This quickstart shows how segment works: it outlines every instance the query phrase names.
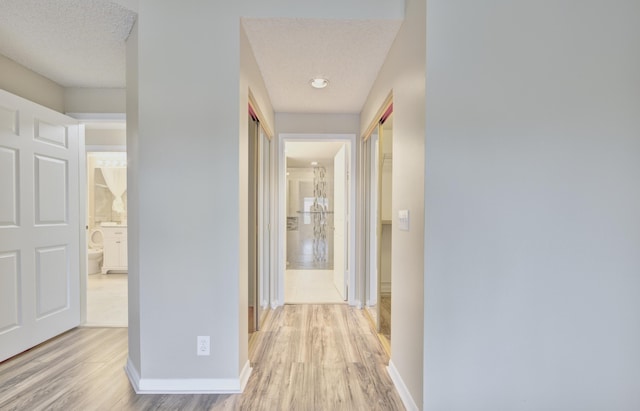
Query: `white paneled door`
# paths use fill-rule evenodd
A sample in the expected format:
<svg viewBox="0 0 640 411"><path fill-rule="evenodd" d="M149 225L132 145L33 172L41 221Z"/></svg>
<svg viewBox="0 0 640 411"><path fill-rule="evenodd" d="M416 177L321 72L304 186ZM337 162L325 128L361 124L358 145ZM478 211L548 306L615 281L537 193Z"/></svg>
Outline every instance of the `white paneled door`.
<svg viewBox="0 0 640 411"><path fill-rule="evenodd" d="M80 259L79 156L81 132L76 120L6 92L0 89L0 361L10 357L78 325L80 321Z"/></svg>
<svg viewBox="0 0 640 411"><path fill-rule="evenodd" d="M334 285L338 290L342 298L346 300L347 288L347 214L348 207L347 198L347 164L346 145L343 145L334 158Z"/></svg>

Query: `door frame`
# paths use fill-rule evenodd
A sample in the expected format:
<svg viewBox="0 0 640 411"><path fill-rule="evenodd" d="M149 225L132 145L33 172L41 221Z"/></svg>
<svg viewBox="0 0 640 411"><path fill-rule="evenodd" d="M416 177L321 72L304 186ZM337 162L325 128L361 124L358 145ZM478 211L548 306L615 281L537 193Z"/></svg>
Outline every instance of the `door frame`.
<svg viewBox="0 0 640 411"><path fill-rule="evenodd" d="M368 127L360 136L358 141L360 148L360 179L358 195L362 202L360 206L359 229L358 233L361 243L358 251L359 263L362 264L361 291L360 297L365 308L370 307L370 301L367 294L375 293L376 306L374 319L370 310L365 310L379 332L380 316L379 309L381 285L380 249L381 231L381 220L382 206L380 202L382 169L382 164L380 163L381 149L379 145L381 141L380 127L394 111L393 106L393 91L390 91L387 97L376 113ZM377 139L376 148L372 147L371 139L374 134ZM376 181L372 181L372 168L376 169ZM371 267L375 267L375 279L371 275Z"/></svg>
<svg viewBox="0 0 640 411"><path fill-rule="evenodd" d="M254 290L253 295L249 297L249 303L254 305L253 326L254 331L260 330L270 305L270 281L273 269L272 256L273 237L272 232L274 195L272 190L273 180L273 142L251 104L249 111L248 162L248 171L249 183L253 180L253 184L249 184L249 212L254 214L249 220L249 271L248 288L254 280L253 286ZM251 132L251 123L255 124L255 133ZM264 252L267 247L269 252Z"/></svg>
<svg viewBox="0 0 640 411"><path fill-rule="evenodd" d="M79 153L81 163L79 192L81 208L80 217L80 228L81 236L80 245L81 259L80 282L80 326L87 324L87 307L88 301L87 297L88 285L88 228L89 221L88 186L87 153L92 152L127 152L126 145L117 144L111 145L86 145L84 137L86 133L85 129L87 125L97 124L124 123L126 128L126 115L123 113L67 113L67 115L77 120L82 127L83 131L83 145Z"/></svg>
<svg viewBox="0 0 640 411"><path fill-rule="evenodd" d="M258 267L256 280L257 324L256 330L260 330L270 307L270 294L271 288L270 284L273 270L273 225L274 217L273 206L275 201L273 191L274 182L273 159L273 140L266 131L262 124L258 120L258 167L259 173L257 194L259 211L257 236L258 236ZM268 153L268 163L265 167L265 157ZM265 203L269 204L265 213ZM268 253L264 251L266 246L269 250Z"/></svg>
<svg viewBox="0 0 640 411"><path fill-rule="evenodd" d="M262 220L256 215L256 222L259 226L256 230L256 260L255 293L254 300L256 312L254 320L256 321L256 331L261 328L263 321L267 318L269 309L274 306L272 302L274 297L274 275L276 267L274 248L276 235L273 229L276 218L275 208L277 199L274 188L276 184L275 174L276 170L276 152L274 135L265 118L251 90L248 92L248 121L255 121L257 128L257 136L247 135L249 139L256 137L256 153L257 159L255 166L260 176L256 175L256 206L261 210L265 200L269 202L269 209L267 213L262 212ZM265 244L268 244L269 252L269 259L268 264L264 264L264 252ZM269 190L265 194L265 178L270 182ZM265 167L264 160L267 153L269 157L269 165ZM268 150L265 150L265 141L268 141ZM246 155L249 156L248 141ZM251 170L247 164L247 173ZM251 241L251 235L247 237ZM247 281L247 293L249 285Z"/></svg>
<svg viewBox="0 0 640 411"><path fill-rule="evenodd" d="M81 259L83 263L80 275L80 300L81 326L87 325L88 299L88 258L89 236L88 228L89 220L88 183L89 179L88 174L88 166L87 157L90 152L126 152L126 145L85 145L80 155L82 161L81 178L81 184L79 188L80 201L83 206L81 214L80 230L81 230L83 237L80 244L81 249L81 253L84 253ZM81 121L83 127L92 121Z"/></svg>
<svg viewBox="0 0 640 411"><path fill-rule="evenodd" d="M348 212L344 204L350 204L346 182L350 181L349 172L346 168L347 160L347 155L351 151L345 142L334 156L333 163L333 222L333 281L341 296L345 301L347 298L348 288L348 281L345 277L349 270L344 271L345 266L348 266L348 259L346 254L349 236L345 235L348 230L347 220ZM340 173L343 173L342 178L338 178ZM338 241L341 233L342 239ZM342 207L337 205L342 202ZM342 262L342 268L338 265Z"/></svg>
<svg viewBox="0 0 640 411"><path fill-rule="evenodd" d="M277 141L277 155L275 159L277 166L277 200L274 205L277 211L277 252L274 259L277 265L276 274L272 280L272 285L274 292L271 303L273 308L284 305L285 297L284 287L286 266L286 249L285 245L286 233L286 165L285 142L345 142L349 148L349 166L348 170L349 176L348 194L349 198L348 223L348 245L347 249L348 283L347 303L352 306L361 306L359 298L360 293L357 273L359 268L356 256L356 225L357 217L356 213L357 151L357 134L339 134L335 133L318 134L296 133L279 133Z"/></svg>
<svg viewBox="0 0 640 411"><path fill-rule="evenodd" d="M77 120L82 128L82 146L79 151L80 168L79 193L80 211L79 216L80 222L79 226L80 232L80 299L80 326L84 326L87 321L87 299L88 275L88 229L87 229L89 221L88 196L87 154L90 152L127 152L126 145L86 145L85 137L87 124L93 124L124 123L126 128L126 113L87 113L69 112L64 115L66 115Z"/></svg>

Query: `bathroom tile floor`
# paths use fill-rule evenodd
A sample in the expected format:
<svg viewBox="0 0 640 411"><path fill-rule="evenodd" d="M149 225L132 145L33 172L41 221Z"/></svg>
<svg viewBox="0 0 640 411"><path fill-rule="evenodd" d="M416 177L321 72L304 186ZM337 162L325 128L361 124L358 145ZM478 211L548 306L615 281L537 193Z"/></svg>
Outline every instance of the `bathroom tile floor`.
<svg viewBox="0 0 640 411"><path fill-rule="evenodd" d="M333 280L333 270L286 270L285 275L285 303L343 303L345 302L334 285Z"/></svg>
<svg viewBox="0 0 640 411"><path fill-rule="evenodd" d="M115 273L107 274L93 274L88 276L87 289L87 320L84 326L117 327L127 327L128 323L127 279L127 274Z"/></svg>

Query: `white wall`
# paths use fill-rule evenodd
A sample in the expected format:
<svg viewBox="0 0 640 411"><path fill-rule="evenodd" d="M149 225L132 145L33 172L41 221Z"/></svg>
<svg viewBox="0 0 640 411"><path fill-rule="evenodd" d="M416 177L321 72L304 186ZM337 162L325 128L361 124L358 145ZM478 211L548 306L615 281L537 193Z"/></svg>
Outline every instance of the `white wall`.
<svg viewBox="0 0 640 411"><path fill-rule="evenodd" d="M85 128L85 144L88 146L126 146L126 129L122 128L92 128L89 126Z"/></svg>
<svg viewBox="0 0 640 411"><path fill-rule="evenodd" d="M422 404L423 315L424 235L424 194L423 183L425 124L425 2L418 0L406 0L406 17L401 28L373 87L361 114L361 130L365 130L375 120L374 116L381 107L389 93L393 91L394 112L393 117L393 184L392 205L394 221L392 231L392 284L393 289L391 331L391 368L402 381L395 381L400 386L406 389L405 404ZM398 231L397 211L410 210L410 231Z"/></svg>
<svg viewBox="0 0 640 411"><path fill-rule="evenodd" d="M24 98L60 112L64 112L64 89L56 83L32 71L4 56L0 54L0 88Z"/></svg>
<svg viewBox="0 0 640 411"><path fill-rule="evenodd" d="M640 258L640 24L640 3L636 1L575 0L531 2L429 0L427 14L427 101L425 291L425 410L640 410Z"/></svg>

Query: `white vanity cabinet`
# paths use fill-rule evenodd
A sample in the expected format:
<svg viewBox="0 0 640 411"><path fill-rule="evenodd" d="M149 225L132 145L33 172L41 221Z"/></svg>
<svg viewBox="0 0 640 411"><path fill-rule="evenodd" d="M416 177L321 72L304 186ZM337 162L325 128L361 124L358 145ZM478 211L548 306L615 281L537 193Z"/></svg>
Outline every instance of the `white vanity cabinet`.
<svg viewBox="0 0 640 411"><path fill-rule="evenodd" d="M103 260L102 273L105 274L109 271L113 270L122 271L128 271L127 242L127 226L103 226L101 229L103 233Z"/></svg>

